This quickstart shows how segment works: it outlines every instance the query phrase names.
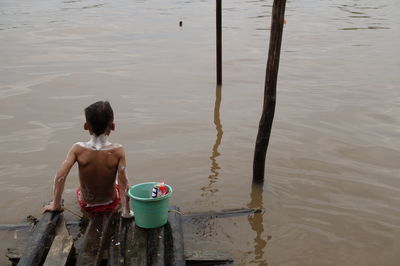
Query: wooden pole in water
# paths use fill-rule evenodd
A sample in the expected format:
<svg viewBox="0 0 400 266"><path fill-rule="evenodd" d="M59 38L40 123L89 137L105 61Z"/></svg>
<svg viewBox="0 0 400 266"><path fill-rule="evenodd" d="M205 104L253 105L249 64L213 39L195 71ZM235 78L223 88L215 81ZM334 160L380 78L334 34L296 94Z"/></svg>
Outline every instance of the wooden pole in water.
<svg viewBox="0 0 400 266"><path fill-rule="evenodd" d="M217 81L217 85L222 85L222 0L216 0L216 57Z"/></svg>
<svg viewBox="0 0 400 266"><path fill-rule="evenodd" d="M259 183L264 181L265 163L266 155L275 111L276 99L276 89L278 72L283 29L286 0L274 0L272 9L271 28L268 58L266 70L266 75L264 93L263 112L259 124L259 128L255 147L253 167L253 182Z"/></svg>

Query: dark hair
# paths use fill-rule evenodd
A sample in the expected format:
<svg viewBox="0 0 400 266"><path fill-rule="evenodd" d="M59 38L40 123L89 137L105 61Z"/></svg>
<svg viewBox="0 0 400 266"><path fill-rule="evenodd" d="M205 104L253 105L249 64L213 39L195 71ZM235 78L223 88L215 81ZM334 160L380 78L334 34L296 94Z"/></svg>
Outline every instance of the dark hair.
<svg viewBox="0 0 400 266"><path fill-rule="evenodd" d="M113 111L109 102L107 101L99 101L92 104L85 108L85 113L86 121L95 135L98 136L104 133L109 125L113 122L114 116Z"/></svg>

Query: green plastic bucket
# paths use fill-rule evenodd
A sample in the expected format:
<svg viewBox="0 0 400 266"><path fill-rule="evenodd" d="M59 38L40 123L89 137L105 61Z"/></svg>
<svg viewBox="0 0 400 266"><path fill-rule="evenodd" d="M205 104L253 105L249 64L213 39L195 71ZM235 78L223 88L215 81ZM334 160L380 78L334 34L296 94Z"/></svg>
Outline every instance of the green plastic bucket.
<svg viewBox="0 0 400 266"><path fill-rule="evenodd" d="M172 193L172 189L169 185L165 184L168 189L168 193L162 197L156 198L151 198L152 188L159 182L147 182L134 185L129 189L128 194L131 199L130 204L134 212L135 220L136 225L143 228L155 228L163 226L167 223L168 215L169 198Z"/></svg>

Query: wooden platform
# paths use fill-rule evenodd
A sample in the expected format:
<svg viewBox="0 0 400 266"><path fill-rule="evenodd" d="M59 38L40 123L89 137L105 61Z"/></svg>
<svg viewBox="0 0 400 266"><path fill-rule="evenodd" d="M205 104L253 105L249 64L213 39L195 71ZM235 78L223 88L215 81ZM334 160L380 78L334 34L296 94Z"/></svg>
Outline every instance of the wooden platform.
<svg viewBox="0 0 400 266"><path fill-rule="evenodd" d="M23 253L20 259L14 258L14 262L24 266L41 265L152 265L185 265L185 262L181 216L177 208L173 207L168 217L168 221L165 226L154 229L143 229L135 225L134 219L121 218L119 213L113 214L109 213L93 215L86 226L82 224L79 241L74 242L66 227L62 213L45 213L35 227Z"/></svg>
<svg viewBox="0 0 400 266"><path fill-rule="evenodd" d="M183 222L191 222L195 219L210 219L253 214L259 211L250 209L190 214L183 217L178 207L170 207L167 224L159 228L153 229L145 229L138 227L133 219L121 218L120 214L96 214L86 223L71 222L66 223L62 213L49 212L44 214L30 232L30 236L24 241L25 246L23 251L16 249L9 249L7 255L14 265L61 265L136 265L140 266L149 265L222 265L234 263L228 254L223 254L217 251L189 251L184 249L184 242L182 226ZM20 225L15 225L20 229Z"/></svg>

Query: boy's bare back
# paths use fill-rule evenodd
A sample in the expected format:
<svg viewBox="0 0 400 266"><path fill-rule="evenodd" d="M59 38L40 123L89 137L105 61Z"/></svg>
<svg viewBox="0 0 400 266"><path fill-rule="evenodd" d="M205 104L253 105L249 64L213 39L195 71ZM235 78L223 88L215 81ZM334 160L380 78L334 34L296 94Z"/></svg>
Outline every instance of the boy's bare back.
<svg viewBox="0 0 400 266"><path fill-rule="evenodd" d="M107 147L105 147L101 150L97 150L87 147L86 143L76 143L73 148L79 168L79 176L82 195L85 201L90 204L107 204L113 201L116 196L115 183L118 171L118 169L125 171L125 162L120 161L124 159L124 151L121 145L117 144L112 144Z"/></svg>

